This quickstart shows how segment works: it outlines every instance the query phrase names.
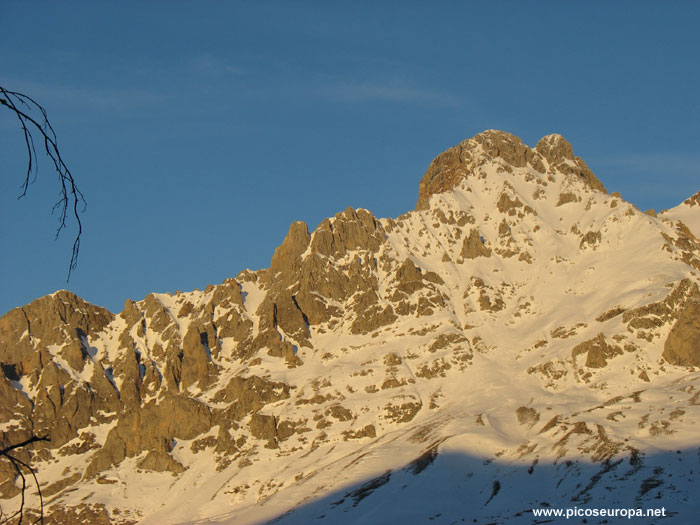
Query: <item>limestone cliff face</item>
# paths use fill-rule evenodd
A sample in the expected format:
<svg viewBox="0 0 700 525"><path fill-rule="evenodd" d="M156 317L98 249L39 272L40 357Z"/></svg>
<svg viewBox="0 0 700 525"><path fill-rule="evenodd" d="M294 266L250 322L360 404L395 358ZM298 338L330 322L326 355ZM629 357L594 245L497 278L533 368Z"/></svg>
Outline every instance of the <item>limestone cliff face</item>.
<svg viewBox="0 0 700 525"><path fill-rule="evenodd" d="M117 316L62 290L0 317L0 444L14 443L34 434L52 437L21 457L61 467L63 474L49 481L56 516L90 514L74 496L75 487L88 487L98 515L111 515L104 487L133 496L123 479L155 472L179 481L196 472L225 473L226 497L252 505L283 488L262 474L258 461L300 461L293 483L312 477L308 466L335 447L366 446L401 430L414 443L439 432L441 411L483 391L484 374L498 367L504 391L522 384L538 395L590 388L592 397L631 377L630 389L671 377L678 368L700 366L697 354L700 242L683 223L643 214L616 194L610 195L562 136L549 134L531 149L509 133L488 130L444 152L433 161L420 183L417 209L394 219L379 219L366 210L348 208L310 230L304 222L294 222L265 270L246 271L202 291L149 295L138 301L127 300ZM557 416L543 427L538 415L550 408L522 406L523 391L485 404L462 425L486 427L486 413L502 402L506 416L499 428L531 440L553 439L557 432L590 435L578 412ZM0 497L17 495L16 472L0 461ZM115 520L136 521L142 517L136 510ZM556 436L557 452L565 448L566 439Z"/></svg>
<svg viewBox="0 0 700 525"><path fill-rule="evenodd" d="M114 389L99 380L93 389L87 389L71 382L71 373L90 373L87 369L92 349L88 346L88 338L97 336L115 317L105 309L87 303L70 292L60 291L52 295L41 298L22 308L15 308L0 319L0 386L6 394L0 409L5 415L4 420L20 417L23 423L16 431L0 432L1 440L18 439L30 433L45 435L50 429L55 443L59 446L76 436L78 430L100 411L117 403ZM25 387L36 390L36 396L33 400L22 394ZM66 364L61 367L57 359Z"/></svg>
<svg viewBox="0 0 700 525"><path fill-rule="evenodd" d="M89 337L95 337L115 318L108 310L89 304L68 291L60 291L49 296L43 297L21 308L14 308L0 319L0 422L14 421L0 430L0 443L15 443L26 439L31 435L51 435L51 447L60 447L77 436L79 431L93 420L105 420L101 414L118 406L119 402L114 389L99 376L92 388L72 381L71 374L88 374L91 349L87 342ZM20 490L14 483L16 473L8 462L1 462L0 471L5 474L0 485L0 494L11 495Z"/></svg>

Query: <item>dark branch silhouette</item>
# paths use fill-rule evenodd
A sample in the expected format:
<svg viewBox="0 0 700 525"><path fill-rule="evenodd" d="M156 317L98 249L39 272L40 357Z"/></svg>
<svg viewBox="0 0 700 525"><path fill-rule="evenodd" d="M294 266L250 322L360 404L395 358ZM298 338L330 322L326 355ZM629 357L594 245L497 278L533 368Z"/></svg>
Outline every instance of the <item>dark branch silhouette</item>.
<svg viewBox="0 0 700 525"><path fill-rule="evenodd" d="M40 504L40 509L39 516L32 524L44 523L44 504L40 485L34 469L25 462L10 454L10 452L33 443L43 441L51 441L47 436L40 437L33 436L23 442L8 446L0 451L0 457L5 457L10 461L22 482L20 508L14 513L5 519L1 508L0 511L0 519L2 524L8 523L16 518L17 525L21 525L24 517L25 498L25 494L27 487L27 480L22 468L26 469L31 475L37 488Z"/></svg>
<svg viewBox="0 0 700 525"><path fill-rule="evenodd" d="M22 130L28 155L27 169L24 180L20 187L21 191L18 198L22 198L27 194L29 186L36 179L38 166L38 159L35 147L34 138L36 134L43 140L45 153L51 160L59 179L59 199L53 207L53 212L58 211L59 218L56 238L66 226L69 213L75 218L77 225L77 233L73 244L67 279L69 281L72 271L76 269L81 240L82 226L80 215L85 209L86 202L69 169L62 159L57 143L57 138L53 128L48 119L46 110L32 98L22 93L7 90L0 85L0 105L5 107L15 114Z"/></svg>
<svg viewBox="0 0 700 525"><path fill-rule="evenodd" d="M56 233L57 239L72 214L77 224L77 233L74 241L68 271L67 282L77 265L82 227L80 213L84 211L86 203L84 196L77 186L74 177L63 160L58 147L56 134L49 120L45 109L31 97L22 93L8 90L0 85L0 105L10 110L18 120L25 142L27 153L27 168L24 179L20 187L19 199L26 196L30 186L36 179L38 171L38 158L35 146L35 137L43 142L45 154L50 158L59 179L59 198L53 207L52 212L58 211L58 227ZM34 435L25 441L8 446L0 451L0 458L5 458L11 463L21 483L21 495L19 509L13 514L6 517L0 507L0 523L4 524L12 522L21 525L25 517L26 491L28 487L27 472L31 477L37 488L40 505L39 517L31 523L44 523L44 504L40 486L35 470L26 462L15 456L12 452L37 442L50 441L47 436L40 437Z"/></svg>

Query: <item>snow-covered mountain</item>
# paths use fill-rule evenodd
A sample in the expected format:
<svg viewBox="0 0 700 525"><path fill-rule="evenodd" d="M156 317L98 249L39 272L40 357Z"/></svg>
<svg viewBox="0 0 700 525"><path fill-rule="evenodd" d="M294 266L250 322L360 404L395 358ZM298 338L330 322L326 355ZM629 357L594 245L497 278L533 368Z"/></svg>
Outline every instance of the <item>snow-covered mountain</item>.
<svg viewBox="0 0 700 525"><path fill-rule="evenodd" d="M62 290L0 317L0 445L19 442L31 435L49 434L52 440L20 453L37 468L52 523L234 524L257 523L533 523L532 508L662 508L669 523L696 523L700 504L694 494L700 458L700 193L661 214L643 213L616 193L610 194L560 135L548 135L531 149L511 134L488 130L438 155L420 182L417 208L395 219L377 219L368 210L348 208L309 232L304 222L295 222L265 270L247 271L202 291L149 295L115 315ZM9 463L0 462L4 513L20 504L16 475Z"/></svg>

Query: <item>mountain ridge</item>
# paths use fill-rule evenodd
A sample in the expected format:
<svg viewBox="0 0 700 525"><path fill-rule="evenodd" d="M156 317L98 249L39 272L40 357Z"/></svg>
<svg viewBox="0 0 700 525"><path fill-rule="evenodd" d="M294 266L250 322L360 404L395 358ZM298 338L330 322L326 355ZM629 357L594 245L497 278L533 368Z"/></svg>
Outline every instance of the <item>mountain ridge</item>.
<svg viewBox="0 0 700 525"><path fill-rule="evenodd" d="M394 219L379 219L366 210L348 208L309 231L304 221L293 222L266 269L244 272L202 291L149 295L141 301L128 301L117 316L61 290L0 317L0 396L19 409L0 411L0 439L6 443L51 430L52 444L37 446L36 456L48 480L44 490L56 512L70 513L70 520L91 509L108 522L181 523L228 513L237 523L268 519L297 505L284 494L323 493L329 484L356 480L342 468L343 458L366 474L431 454L465 451L477 457L504 458L516 464L579 457L598 465L636 454L650 446L687 447L695 443L697 367L700 363L696 317L700 263L697 195L653 218L606 189L561 135L547 135L532 149L508 133L488 130L451 148L434 159L420 183L417 209ZM193 490L198 494L196 508L161 508L129 488L155 478L178 495ZM661 394L674 397L682 414L653 405ZM4 498L18 498L11 471L5 470L7 481L0 486ZM331 480L312 467L307 458L327 467ZM86 490L92 493L87 504L76 496ZM368 464L361 454L384 458ZM221 485L212 490L206 472ZM476 397L468 382L480 385ZM268 463L279 466L271 478Z"/></svg>

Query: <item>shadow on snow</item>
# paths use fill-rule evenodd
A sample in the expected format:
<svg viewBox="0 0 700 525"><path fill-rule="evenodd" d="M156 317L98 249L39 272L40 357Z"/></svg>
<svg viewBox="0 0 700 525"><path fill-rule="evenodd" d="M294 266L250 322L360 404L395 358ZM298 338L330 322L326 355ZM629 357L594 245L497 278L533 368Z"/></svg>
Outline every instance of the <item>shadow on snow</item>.
<svg viewBox="0 0 700 525"><path fill-rule="evenodd" d="M593 463L582 460L561 460L557 462L505 463L452 452L439 453L436 445L403 468L391 470L302 504L265 523L281 525L323 523L340 524L371 524L422 523L449 524L472 523L484 524L517 523L660 523L700 524L700 499L697 495L697 483L700 478L700 448L674 451L657 454L634 453L599 463ZM659 509L663 508L667 517L640 518L612 517L535 517L531 509Z"/></svg>

